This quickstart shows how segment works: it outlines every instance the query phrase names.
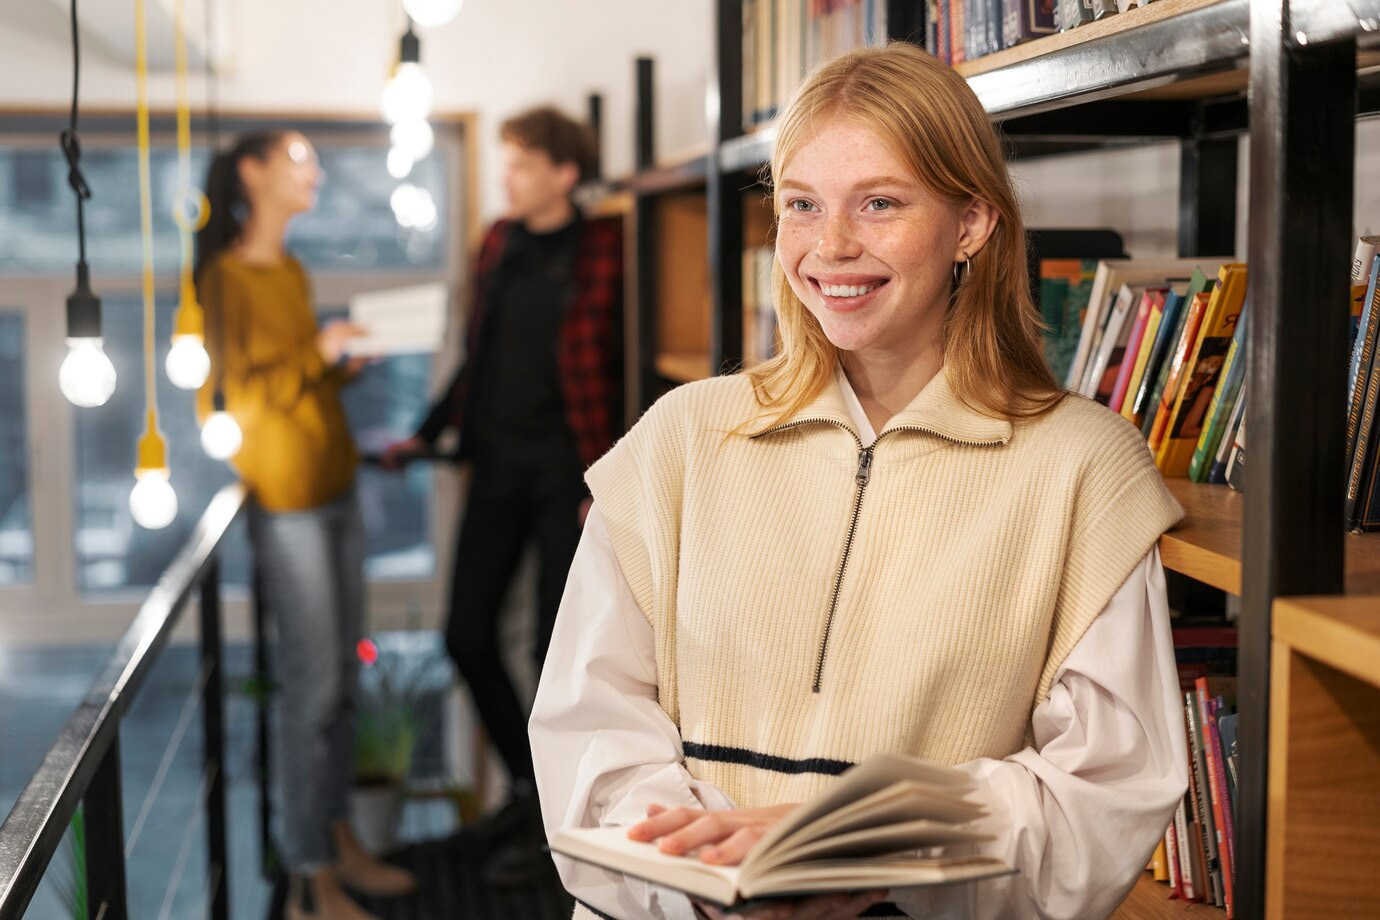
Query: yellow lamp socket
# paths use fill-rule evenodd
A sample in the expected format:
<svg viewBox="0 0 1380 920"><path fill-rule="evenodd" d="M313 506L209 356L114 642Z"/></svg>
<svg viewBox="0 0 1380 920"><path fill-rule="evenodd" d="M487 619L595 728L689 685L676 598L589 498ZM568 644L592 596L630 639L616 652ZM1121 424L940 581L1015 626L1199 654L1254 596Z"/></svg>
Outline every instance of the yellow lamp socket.
<svg viewBox="0 0 1380 920"><path fill-rule="evenodd" d="M166 445L158 424L156 411L150 410L147 415L146 429L139 439L137 447L136 477L149 472L162 471L166 476L167 470Z"/></svg>
<svg viewBox="0 0 1380 920"><path fill-rule="evenodd" d="M204 312L197 300L194 286L189 280L182 283L180 302L174 314L172 336L174 340L186 336L204 340L205 328Z"/></svg>

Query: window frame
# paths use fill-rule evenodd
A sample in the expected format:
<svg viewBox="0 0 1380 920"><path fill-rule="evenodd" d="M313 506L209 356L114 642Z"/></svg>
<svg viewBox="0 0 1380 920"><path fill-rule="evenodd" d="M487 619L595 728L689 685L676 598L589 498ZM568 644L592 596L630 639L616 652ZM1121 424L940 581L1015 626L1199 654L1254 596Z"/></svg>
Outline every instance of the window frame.
<svg viewBox="0 0 1380 920"><path fill-rule="evenodd" d="M148 594L139 587L88 596L76 586L75 413L102 411L75 407L63 397L57 385L58 369L65 353L65 302L74 285L74 274L0 276L0 311L16 312L24 318L26 439L34 550L32 577L27 584L0 587L0 636L7 642L110 642L119 637ZM476 150L473 114L435 117L436 147L433 156L442 156L447 185L448 238L442 264L433 270L317 271L312 276L314 308L342 305L355 293L440 281L448 286L452 301L445 348L433 358L430 381L431 397L448 381L458 363L463 323L458 322L471 241L477 237ZM461 475L448 465L436 465L430 527L436 563L430 578L367 583L366 630L440 626L444 619L452 545L462 486ZM372 119L318 119L267 114L226 119L224 137L250 125L298 128L325 145L388 146L387 129ZM48 149L64 118L55 114L22 118L22 124L0 130L0 145L10 148ZM83 149L128 147L132 113L110 113L83 119ZM227 584L224 593L225 636L231 640L248 637L252 617L248 590ZM140 296L143 284L138 274L103 274L92 277L92 289L100 297ZM177 266L157 266L158 310L171 310L176 305L160 291L176 288ZM155 147L171 147L176 143L168 116L160 116L164 123L151 137ZM184 617L174 636L190 640L196 634L195 617ZM135 444L129 445L132 486ZM141 379L119 381L120 386L141 385ZM73 237L72 264L76 263L76 241Z"/></svg>

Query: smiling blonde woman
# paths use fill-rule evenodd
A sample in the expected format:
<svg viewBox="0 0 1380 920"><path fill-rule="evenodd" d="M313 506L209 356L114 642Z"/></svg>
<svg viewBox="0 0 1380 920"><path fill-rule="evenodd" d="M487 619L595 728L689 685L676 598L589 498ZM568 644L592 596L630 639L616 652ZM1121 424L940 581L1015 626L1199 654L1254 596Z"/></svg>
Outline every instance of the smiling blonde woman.
<svg viewBox="0 0 1380 920"><path fill-rule="evenodd" d="M712 862L734 864L788 808L823 791L844 768L884 750L955 766L974 778L991 841L979 847L1019 870L1012 878L943 890L876 892L763 905L755 917L1105 917L1132 886L1186 787L1184 740L1157 537L1181 517L1135 429L1102 406L1058 391L1040 357L1037 317L1026 290L1024 233L996 134L964 80L923 52L902 44L839 57L810 77L783 114L771 167L777 224L776 305L783 333L783 353L759 370L684 386L661 400L587 475L595 503L573 565L530 725L547 831L563 826L627 826L630 838ZM718 916L712 907L613 873L558 859L564 882L586 910L617 918Z"/></svg>

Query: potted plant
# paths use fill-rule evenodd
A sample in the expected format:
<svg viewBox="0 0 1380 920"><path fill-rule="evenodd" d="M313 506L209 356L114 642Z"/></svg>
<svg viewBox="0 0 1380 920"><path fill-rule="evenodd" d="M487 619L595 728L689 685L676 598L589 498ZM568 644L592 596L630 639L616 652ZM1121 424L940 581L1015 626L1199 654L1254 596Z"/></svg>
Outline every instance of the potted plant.
<svg viewBox="0 0 1380 920"><path fill-rule="evenodd" d="M361 663L357 709L353 788L350 805L352 826L363 847L373 854L384 853L392 847L413 755L423 724L421 705L424 696L448 682L448 677L437 673L445 668L445 659L432 648L422 652L383 639L362 639L358 651Z"/></svg>

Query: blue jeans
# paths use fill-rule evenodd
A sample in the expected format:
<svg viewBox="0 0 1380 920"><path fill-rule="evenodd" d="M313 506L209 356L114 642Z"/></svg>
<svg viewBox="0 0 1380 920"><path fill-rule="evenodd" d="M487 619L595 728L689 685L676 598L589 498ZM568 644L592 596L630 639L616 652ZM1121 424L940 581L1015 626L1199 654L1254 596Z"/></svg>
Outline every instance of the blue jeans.
<svg viewBox="0 0 1380 920"><path fill-rule="evenodd" d="M320 507L296 512L270 512L254 506L250 516L250 532L258 568L260 596L277 627L274 665L278 714L274 764L282 825L277 836L284 864L291 872L307 872L332 862L331 824L348 816L348 793L352 785L358 664L356 645L362 633L365 536L356 495L353 487L346 495Z"/></svg>

